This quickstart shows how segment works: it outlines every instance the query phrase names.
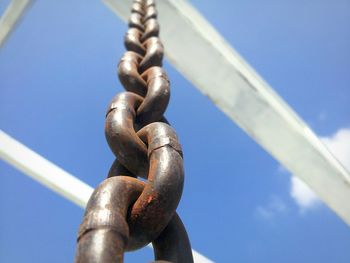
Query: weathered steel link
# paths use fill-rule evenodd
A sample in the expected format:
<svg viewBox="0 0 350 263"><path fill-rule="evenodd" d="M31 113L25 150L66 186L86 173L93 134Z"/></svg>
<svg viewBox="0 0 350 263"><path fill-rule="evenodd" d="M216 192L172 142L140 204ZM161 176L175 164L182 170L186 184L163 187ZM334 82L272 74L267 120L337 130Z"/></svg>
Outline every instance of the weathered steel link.
<svg viewBox="0 0 350 263"><path fill-rule="evenodd" d="M142 72L153 66L162 66L162 62L164 51L163 46L158 37L156 37L152 36L152 37L146 39L143 43L143 44L146 48L146 53L139 65L139 71Z"/></svg>
<svg viewBox="0 0 350 263"><path fill-rule="evenodd" d="M148 89L144 100L138 108L137 111L137 117L139 122L145 124L152 122L159 121L163 116L165 112L169 102L170 96L170 86L168 78L166 73L162 68L157 66L153 66L144 72L141 76L146 81Z"/></svg>
<svg viewBox="0 0 350 263"><path fill-rule="evenodd" d="M147 183L142 193L131 209L129 223L131 235L128 246L128 250L133 250L142 247L155 239L167 225L174 214L182 193L184 178L183 162L181 154L181 148L177 141L177 137L174 131L169 125L159 122L155 122L145 127L138 132L139 137L148 145L148 153L150 165Z"/></svg>
<svg viewBox="0 0 350 263"><path fill-rule="evenodd" d="M149 5L144 16L143 21L145 22L149 19L153 18L157 18L157 11L154 5L151 5L150 7Z"/></svg>
<svg viewBox="0 0 350 263"><path fill-rule="evenodd" d="M144 24L142 22L142 15L136 12L133 12L130 17L129 22L129 27L134 27L142 31L144 31Z"/></svg>
<svg viewBox="0 0 350 263"><path fill-rule="evenodd" d="M128 30L124 39L124 43L127 50L118 64L118 77L126 91L118 94L112 100L107 110L105 126L105 133L108 144L117 158L111 167L107 178L96 189L90 198L86 210L83 221L79 229L77 250L75 262L80 263L102 262L104 263L123 262L123 252L138 249L152 242L154 247L156 262L173 262L192 263L193 259L189 240L185 229L176 212L182 193L184 181L183 154L176 133L164 116L170 97L170 85L166 72L161 68L164 51L163 45L158 37L159 33L155 0L136 0L132 4ZM137 177L145 178L145 182L139 181Z"/></svg>
<svg viewBox="0 0 350 263"><path fill-rule="evenodd" d="M148 172L147 147L137 135L134 126L136 114L136 110L143 100L141 97L134 93L128 92L123 92L114 97L109 107L107 114L105 126L105 130L107 141L112 151L118 158L119 162L135 175L147 178Z"/></svg>
<svg viewBox="0 0 350 263"><path fill-rule="evenodd" d="M143 57L136 53L132 51L127 51L121 59L118 66L118 76L120 81L127 91L133 92L141 96L145 96L147 92L147 84L141 76L138 71L138 66L141 61Z"/></svg>
<svg viewBox="0 0 350 263"><path fill-rule="evenodd" d="M132 12L134 12L138 13L142 16L144 16L145 10L144 10L141 2L134 2L132 5Z"/></svg>
<svg viewBox="0 0 350 263"><path fill-rule="evenodd" d="M140 40L140 38L143 33L143 32L136 28L129 28L125 36L124 43L127 50L133 51L141 55L142 57L145 53L145 49L141 43Z"/></svg>
<svg viewBox="0 0 350 263"><path fill-rule="evenodd" d="M171 220L168 225L157 239L153 242L153 246L155 251L155 259L167 260L167 262L191 262L190 259L192 259L192 251L187 247L190 247L190 242L184 226L181 220L176 213Z"/></svg>
<svg viewBox="0 0 350 263"><path fill-rule="evenodd" d="M153 18L147 19L144 25L144 33L141 38L141 42L143 42L148 38L152 36L158 37L159 33L159 25L157 20Z"/></svg>
<svg viewBox="0 0 350 263"><path fill-rule="evenodd" d="M126 168L116 159L115 160L112 165L108 173L108 174L107 178L114 177L116 175L122 175L127 176L134 177L136 178L137 176L133 174Z"/></svg>
<svg viewBox="0 0 350 263"><path fill-rule="evenodd" d="M106 179L96 188L89 201L85 213L83 222L79 228L78 239L78 247L75 261L80 263L87 262L101 263L110 262L122 262L125 249L129 236L129 228L126 219L128 208L136 200L143 190L144 184L140 181L131 177L119 176Z"/></svg>

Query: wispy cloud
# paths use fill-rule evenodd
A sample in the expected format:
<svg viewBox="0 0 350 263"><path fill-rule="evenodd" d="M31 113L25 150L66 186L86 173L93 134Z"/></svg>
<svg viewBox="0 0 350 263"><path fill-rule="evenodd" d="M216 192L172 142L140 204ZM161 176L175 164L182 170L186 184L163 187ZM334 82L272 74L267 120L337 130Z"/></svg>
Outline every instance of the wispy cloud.
<svg viewBox="0 0 350 263"><path fill-rule="evenodd" d="M320 137L323 142L334 155L344 166L346 168L350 171L350 128L342 128L344 129L339 129L336 133L328 137ZM305 183L295 176L291 176L290 193L291 196L299 206L301 212L303 213L309 210L318 206L321 202L315 194Z"/></svg>
<svg viewBox="0 0 350 263"><path fill-rule="evenodd" d="M302 213L309 209L316 207L320 202L319 198L316 195L304 182L297 177L296 176L292 176L291 178L290 193L291 196L295 201L298 205Z"/></svg>
<svg viewBox="0 0 350 263"><path fill-rule="evenodd" d="M260 217L267 220L270 220L274 218L280 214L282 214L286 213L288 209L286 205L280 197L273 195L269 197L271 198L270 199L267 204L262 206L258 206L256 209L256 214Z"/></svg>
<svg viewBox="0 0 350 263"><path fill-rule="evenodd" d="M350 170L350 128L345 128L338 130L335 134L330 137L326 137L320 138L323 142L335 156L344 166L349 172Z"/></svg>

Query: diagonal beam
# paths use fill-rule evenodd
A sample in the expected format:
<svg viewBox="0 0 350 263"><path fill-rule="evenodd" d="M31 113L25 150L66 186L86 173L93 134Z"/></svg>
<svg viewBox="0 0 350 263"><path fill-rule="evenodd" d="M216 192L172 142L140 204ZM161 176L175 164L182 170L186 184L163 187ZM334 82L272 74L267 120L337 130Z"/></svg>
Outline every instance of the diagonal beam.
<svg viewBox="0 0 350 263"><path fill-rule="evenodd" d="M26 175L37 181L58 194L63 196L84 209L93 191L93 188L68 173L56 165L41 156L0 130L0 159L2 159L19 170Z"/></svg>
<svg viewBox="0 0 350 263"><path fill-rule="evenodd" d="M11 2L0 19L0 47L2 46L9 35L14 28L15 26L24 14L29 5L31 1L32 0L12 0Z"/></svg>
<svg viewBox="0 0 350 263"><path fill-rule="evenodd" d="M94 189L93 188L72 175L68 173L59 167L33 151L10 136L1 130L0 131L0 159L2 159L22 172L55 192L71 201L82 208L84 209ZM194 250L192 250L195 263L212 263L214 262L207 258L205 256Z"/></svg>
<svg viewBox="0 0 350 263"><path fill-rule="evenodd" d="M239 55L194 7L184 0L164 0L156 2L159 12L159 20L162 27L161 36L166 48L166 55L168 59L176 68L184 76L205 95L209 97L226 115L238 124L241 128L291 172L300 178L313 189L316 194L348 224L350 223L350 175L305 123ZM103 0L103 2L125 21L130 13L131 0Z"/></svg>

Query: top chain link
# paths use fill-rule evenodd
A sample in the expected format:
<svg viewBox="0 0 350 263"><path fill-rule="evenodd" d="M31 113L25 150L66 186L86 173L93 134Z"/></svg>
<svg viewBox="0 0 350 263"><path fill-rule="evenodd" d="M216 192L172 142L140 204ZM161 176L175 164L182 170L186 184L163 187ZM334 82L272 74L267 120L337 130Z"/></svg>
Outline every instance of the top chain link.
<svg viewBox="0 0 350 263"><path fill-rule="evenodd" d="M156 262L171 262L192 263L193 259L189 240L185 229L176 211L183 190L184 174L182 149L174 130L163 116L166 110L170 97L170 85L166 72L161 68L164 51L163 46L159 38L159 25L157 19L157 12L154 0L135 0L132 5L128 31L125 36L125 46L127 51L122 57L118 66L118 73L119 79L126 91L118 94L113 98L107 110L105 128L106 139L112 151L117 157L110 170L107 178L95 189L87 205L83 220L78 232L78 242L75 263L98 263L123 262L123 252L139 249L152 242L154 249ZM137 179L137 177L145 178L145 182Z"/></svg>

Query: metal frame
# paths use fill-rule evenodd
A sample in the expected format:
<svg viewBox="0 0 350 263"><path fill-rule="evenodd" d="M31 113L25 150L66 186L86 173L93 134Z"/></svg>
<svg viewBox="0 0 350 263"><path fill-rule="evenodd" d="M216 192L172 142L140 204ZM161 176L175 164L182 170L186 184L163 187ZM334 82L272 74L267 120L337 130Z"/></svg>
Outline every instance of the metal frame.
<svg viewBox="0 0 350 263"><path fill-rule="evenodd" d="M30 6L31 0L12 0L11 2L5 11L4 14L1 15L0 20L0 48L5 42L5 41L11 32L15 27L16 25L23 16L28 7Z"/></svg>

